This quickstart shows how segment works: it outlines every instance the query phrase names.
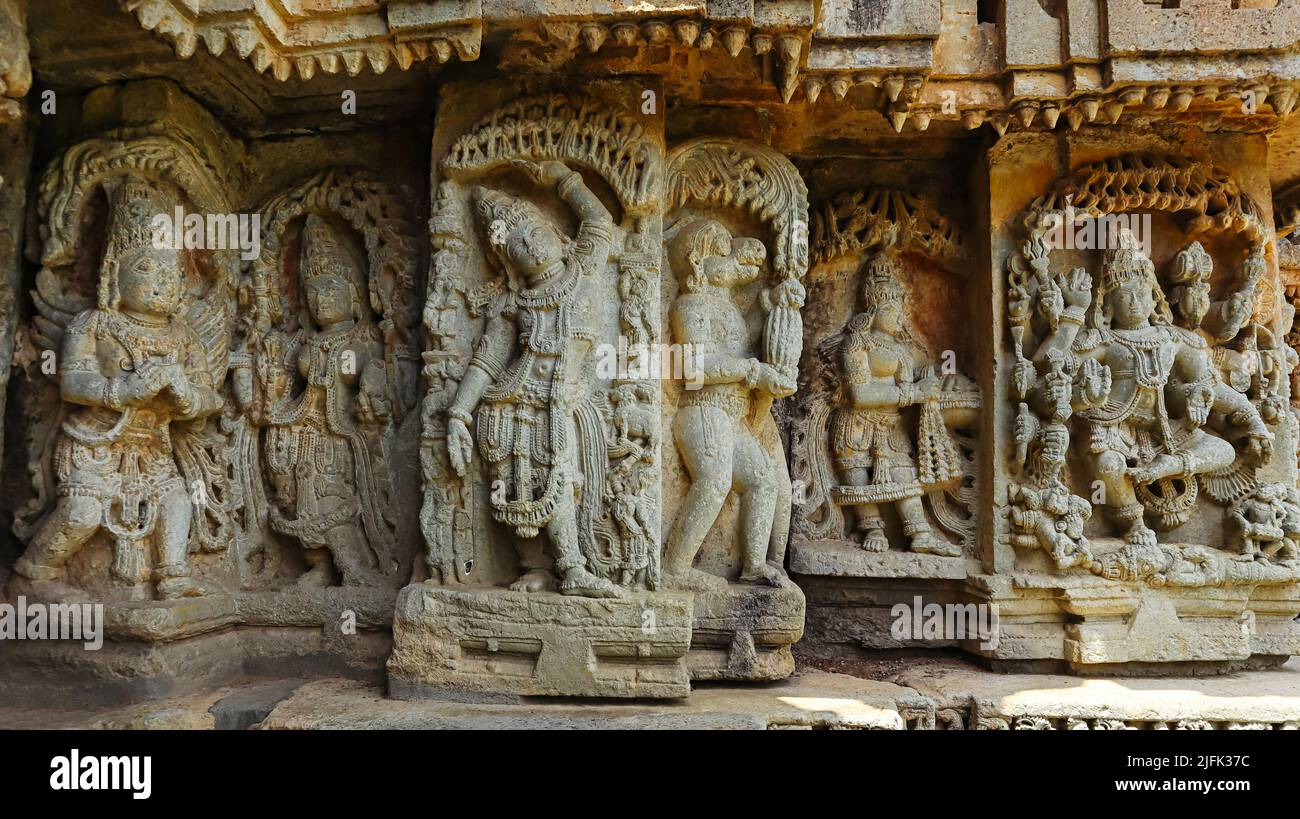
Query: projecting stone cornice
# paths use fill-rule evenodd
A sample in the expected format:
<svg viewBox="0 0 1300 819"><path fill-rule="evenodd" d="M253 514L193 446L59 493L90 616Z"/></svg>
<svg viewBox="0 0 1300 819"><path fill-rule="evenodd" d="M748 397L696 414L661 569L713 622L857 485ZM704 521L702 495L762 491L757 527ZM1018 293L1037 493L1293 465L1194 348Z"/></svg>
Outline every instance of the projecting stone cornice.
<svg viewBox="0 0 1300 819"><path fill-rule="evenodd" d="M608 61L616 72L665 72L681 65L675 53L713 51L713 58L753 62L755 88L792 104L836 104L879 110L897 130L926 130L933 121L959 121L971 130L987 124L997 131L1113 123L1132 110L1167 117L1190 110L1243 121L1242 127L1267 127L1269 118L1290 114L1300 93L1300 1L1270 0L1182 0L1179 8L1165 8L1139 0L1000 0L995 20L982 18L977 0L885 0L816 3L804 0L118 0L145 28L165 38L183 59L201 47L218 56L228 49L280 81L324 73L405 70L417 61L479 60L485 38L495 44L526 41L545 70L561 70L568 61Z"/></svg>
<svg viewBox="0 0 1300 819"><path fill-rule="evenodd" d="M134 14L143 27L169 40L179 57L189 59L200 45L216 57L230 48L259 72L269 71L281 82L295 74L308 81L319 71L331 74L343 71L354 77L367 66L380 75L393 66L405 70L415 62L432 59L445 63L454 56L464 60L477 60L481 44L483 12L480 0L118 0L123 9Z"/></svg>

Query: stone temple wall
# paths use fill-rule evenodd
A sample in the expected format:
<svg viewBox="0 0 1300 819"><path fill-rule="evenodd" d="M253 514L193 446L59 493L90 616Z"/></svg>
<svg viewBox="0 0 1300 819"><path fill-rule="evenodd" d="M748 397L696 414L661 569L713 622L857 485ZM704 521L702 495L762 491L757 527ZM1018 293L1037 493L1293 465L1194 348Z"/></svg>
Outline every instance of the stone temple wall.
<svg viewBox="0 0 1300 819"><path fill-rule="evenodd" d="M1300 264L1300 0L1000 0L372 0L368 1L0 0L0 586L9 609L100 603L106 644L92 655L73 641L0 640L0 691L17 703L76 693L106 703L208 689L245 674L385 680L388 698L499 702L540 695L681 700L699 680L743 686L878 650L961 653L1002 672L1086 674L1263 673L1300 653L1300 382L1296 381ZM973 711L938 698L901 722L1011 723L1049 716Z"/></svg>

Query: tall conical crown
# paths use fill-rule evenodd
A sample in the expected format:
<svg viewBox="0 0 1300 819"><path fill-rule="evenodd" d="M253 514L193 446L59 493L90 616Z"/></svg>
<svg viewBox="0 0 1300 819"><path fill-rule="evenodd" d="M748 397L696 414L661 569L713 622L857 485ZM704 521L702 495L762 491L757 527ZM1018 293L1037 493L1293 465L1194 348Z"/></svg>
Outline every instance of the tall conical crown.
<svg viewBox="0 0 1300 819"><path fill-rule="evenodd" d="M862 292L863 306L870 311L887 304L901 304L905 298L906 292L900 280L901 266L895 255L887 249L871 257L867 263Z"/></svg>

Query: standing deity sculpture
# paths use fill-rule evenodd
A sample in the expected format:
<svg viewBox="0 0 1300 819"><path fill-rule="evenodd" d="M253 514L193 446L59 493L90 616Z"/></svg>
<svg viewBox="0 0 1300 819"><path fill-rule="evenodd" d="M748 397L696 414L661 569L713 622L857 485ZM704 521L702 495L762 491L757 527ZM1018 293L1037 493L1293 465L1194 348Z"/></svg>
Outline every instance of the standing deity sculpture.
<svg viewBox="0 0 1300 819"><path fill-rule="evenodd" d="M447 449L454 470L463 477L469 469L476 443L470 428L476 427L478 451L487 464L493 486L489 496L493 519L513 529L519 539L535 539L543 530L554 553L554 570L519 549L524 572L511 586L512 590L534 592L558 588L561 593L593 597L619 597L624 590L590 570L580 542L580 510L584 491L594 495L590 481L597 466L586 462L589 456L604 458L604 429L595 430L601 440L591 442L592 431L581 419L590 391L591 351L596 335L591 278L604 270L613 245L613 217L575 170L558 160L512 162L538 185L553 189L580 220L575 239L568 238L535 204L483 186L474 191L474 208L493 256L511 284L493 305L484 331L447 414ZM602 503L603 497L587 497L586 503Z"/></svg>
<svg viewBox="0 0 1300 819"><path fill-rule="evenodd" d="M834 490L838 503L855 505L862 549L871 552L887 552L889 544L879 506L893 503L914 552L960 557L963 547L936 535L927 519L922 499L924 493L962 480L962 460L944 424L941 400L946 393L969 393L978 404L978 394L972 382L957 374L939 378L930 363L930 354L910 331L906 291L899 279L898 262L887 250L872 257L866 267L862 293L862 311L851 318L843 334L832 337L823 353L836 357L843 376L841 405L831 420L831 452L844 485ZM907 408L920 407L917 451L903 413Z"/></svg>
<svg viewBox="0 0 1300 819"><path fill-rule="evenodd" d="M807 490L806 502L797 509L796 539L792 546L799 571L817 575L833 564L854 576L960 571L962 559L974 550L978 488L977 440L982 400L978 385L959 371L959 352L970 345L958 316L965 309L964 254L960 234L952 221L923 197L901 188L874 186L843 191L824 202L814 213L814 286L818 300L838 306L820 316L809 337L816 342L804 373L802 396L792 426L793 475ZM916 307L916 298L924 299L924 315ZM941 287L929 277L943 276Z"/></svg>
<svg viewBox="0 0 1300 819"><path fill-rule="evenodd" d="M382 337L363 307L360 267L326 218L309 213L302 232L303 251L299 274L304 304L299 330L291 336L274 330L263 342L259 369L266 399L264 453L265 469L272 488L268 518L272 529L301 543L308 570L298 581L303 585L332 585L336 571L344 585L384 585L397 572L387 469L383 454L383 435L393 413Z"/></svg>
<svg viewBox="0 0 1300 819"><path fill-rule="evenodd" d="M205 348L183 314L184 276L180 251L155 243L154 217L172 213L168 203L143 181L123 180L112 194L108 238L99 280L97 306L75 315L63 335L60 388L62 400L75 406L63 423L54 456L57 485L57 505L33 537L14 571L36 597L68 600L82 595L62 582L66 563L98 532L104 531L114 539L113 579L137 596L147 596L146 581L152 576L159 598L168 599L202 594L187 562L195 503L178 457L179 425L217 413L224 403L214 384ZM157 550L151 571L149 545Z"/></svg>
<svg viewBox="0 0 1300 819"><path fill-rule="evenodd" d="M692 351L696 371L686 376L700 384L699 389L684 388L673 424L674 438L692 482L667 540L664 575L669 586L704 591L725 587L724 579L694 568L692 564L733 488L740 500L741 581L779 586L785 577L784 568L768 562L769 546L778 509L778 485L772 472L779 467L757 438L751 422L760 404L764 413L772 400L794 394L796 385L790 358L788 332L768 333L768 361L746 354L747 330L745 316L733 300L733 291L760 279L767 250L758 239L733 237L727 228L715 220L700 217L679 230L672 244L672 266L681 278L681 294L673 304L670 319L673 338ZM797 326L804 293L798 280L790 277L764 293L767 316L779 323L792 310L795 317L787 329Z"/></svg>

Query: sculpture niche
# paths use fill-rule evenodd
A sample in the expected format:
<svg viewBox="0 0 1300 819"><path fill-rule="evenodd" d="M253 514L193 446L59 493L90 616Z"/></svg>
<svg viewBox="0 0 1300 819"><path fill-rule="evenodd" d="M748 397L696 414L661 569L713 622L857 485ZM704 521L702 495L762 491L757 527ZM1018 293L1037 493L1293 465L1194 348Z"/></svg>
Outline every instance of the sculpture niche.
<svg viewBox="0 0 1300 819"><path fill-rule="evenodd" d="M649 251L659 240L660 123L630 115L633 86L607 88L617 103L561 93L515 98L457 137L435 134L435 150L443 151L430 226L434 251L424 317L429 346L424 355L428 391L422 409L421 463L425 496L420 518L427 545L427 581L408 585L399 598L388 681L397 695L505 698L532 695L683 697L689 690L685 656L690 640L690 597L660 591L659 497L660 419L658 387L634 365L650 353L629 345L658 342L658 258ZM442 129L459 128L466 111L481 110L481 89L464 85L447 98Z"/></svg>

